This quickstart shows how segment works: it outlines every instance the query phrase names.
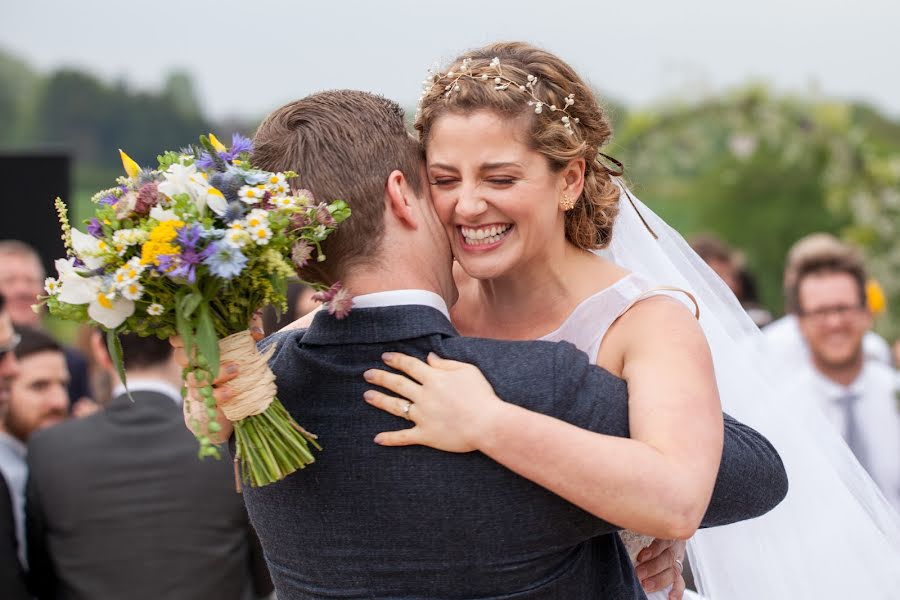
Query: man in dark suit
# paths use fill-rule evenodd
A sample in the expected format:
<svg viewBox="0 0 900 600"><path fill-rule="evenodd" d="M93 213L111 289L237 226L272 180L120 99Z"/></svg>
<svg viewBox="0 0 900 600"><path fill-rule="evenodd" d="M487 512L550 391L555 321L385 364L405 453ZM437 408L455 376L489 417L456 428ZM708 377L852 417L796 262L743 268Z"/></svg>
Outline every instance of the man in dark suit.
<svg viewBox="0 0 900 600"><path fill-rule="evenodd" d="M265 568L252 572L253 564L259 565L257 543L240 496L235 493L230 461L198 460L196 440L183 427L180 390L181 373L167 341L122 335L124 363L132 400L120 384L105 409L84 419L70 421L33 437L29 443L29 478L26 509L29 565L34 591L39 599L162 598L208 600L212 598L241 600L267 594L272 590ZM98 360L117 381L117 374L98 333L92 343Z"/></svg>
<svg viewBox="0 0 900 600"><path fill-rule="evenodd" d="M3 590L3 597L9 600L26 600L30 597L26 589L24 571L18 556L18 544L12 494L4 477L0 472L0 590ZM9 403L11 383L18 373L18 366L14 352L18 339L14 331L10 316L6 309L5 297L0 293L0 420L3 419Z"/></svg>
<svg viewBox="0 0 900 600"><path fill-rule="evenodd" d="M341 198L349 203L354 213L326 243L327 262L304 265L302 276L326 281L343 280L356 294L353 311L342 321L322 310L307 330L286 331L268 340L278 346L269 364L277 377L278 396L298 422L319 434L325 448L314 465L273 484L244 490L248 511L263 544L280 600L307 598L393 598L639 599L645 598L615 528L477 452L454 454L417 446L398 451L373 444L376 433L396 428L398 419L363 402L365 370L381 365L381 353L389 349L423 357L429 352L478 365L501 398L591 430L619 436L628 436L627 391L623 381L596 367L569 343L515 342L461 338L451 326L446 308L456 297L447 238L425 192L417 143L405 133L402 111L392 102L361 92L340 91L317 94L279 109L269 116L256 134L254 164L267 170L302 170L304 186L320 199ZM786 477L776 453L760 435L729 420L719 483L704 524L720 524L763 514L786 494ZM224 376L215 394L220 405L233 399ZM220 420L225 438L231 429Z"/></svg>

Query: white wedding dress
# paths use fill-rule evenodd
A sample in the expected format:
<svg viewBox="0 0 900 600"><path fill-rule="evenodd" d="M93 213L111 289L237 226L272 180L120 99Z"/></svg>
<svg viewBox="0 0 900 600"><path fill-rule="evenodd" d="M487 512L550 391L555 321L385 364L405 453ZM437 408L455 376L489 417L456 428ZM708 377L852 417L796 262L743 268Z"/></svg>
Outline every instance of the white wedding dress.
<svg viewBox="0 0 900 600"><path fill-rule="evenodd" d="M596 364L601 343L611 325L638 300L656 294L671 293L666 290L656 290L650 282L632 272L613 284L582 301L572 312L558 329L539 339L549 341L568 341L588 355L593 363ZM652 542L654 538L628 531L624 531L620 534L633 563L640 551ZM649 600L667 600L671 586L662 590L647 594Z"/></svg>
<svg viewBox="0 0 900 600"><path fill-rule="evenodd" d="M582 302L558 330L545 338L570 341L594 358L607 328L632 301L653 286L671 286L693 294L699 309L699 322L710 346L723 410L766 436L778 451L787 471L790 489L785 500L767 515L739 523L698 531L687 546L695 579L702 596L710 600L891 600L900 596L900 518L821 411L789 395L770 363L771 358L761 352L763 337L727 287L681 237L623 186L611 245L598 253L634 274ZM651 594L651 600L664 600L666 593Z"/></svg>

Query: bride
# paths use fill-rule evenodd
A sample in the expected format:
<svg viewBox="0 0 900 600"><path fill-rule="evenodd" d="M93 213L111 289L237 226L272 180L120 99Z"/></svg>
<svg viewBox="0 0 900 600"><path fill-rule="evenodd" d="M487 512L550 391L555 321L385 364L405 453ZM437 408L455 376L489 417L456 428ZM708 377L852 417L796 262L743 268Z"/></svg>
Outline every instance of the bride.
<svg viewBox="0 0 900 600"><path fill-rule="evenodd" d="M499 402L476 368L430 356L428 364L401 355L386 363L415 377L415 429L380 434L379 444L431 443L428 431L473 436L490 430L493 459L606 519L645 535L688 538L705 510L721 449L721 407L772 440L786 464L792 488L786 501L769 515L751 521L697 533L688 547L700 591L711 600L754 598L892 598L900 581L900 522L838 436L817 412L780 396L767 379L763 357L753 354L758 333L728 290L673 231L628 192L599 151L612 134L606 119L583 80L560 58L525 44L505 42L466 53L427 80L415 123L426 151L428 175L437 212L445 224L456 259L460 299L451 314L460 334L494 338L567 340L586 352L597 364L628 382L632 445L618 445L596 434L562 440L552 419L533 413L526 422L490 423L492 402ZM633 534L625 537L631 551L640 549L650 539ZM665 294L677 294L684 290L688 309ZM473 427L466 416L474 413L484 427ZM482 394L458 394L459 389L482 389ZM388 380L379 384L399 393ZM668 589L650 597L666 598Z"/></svg>

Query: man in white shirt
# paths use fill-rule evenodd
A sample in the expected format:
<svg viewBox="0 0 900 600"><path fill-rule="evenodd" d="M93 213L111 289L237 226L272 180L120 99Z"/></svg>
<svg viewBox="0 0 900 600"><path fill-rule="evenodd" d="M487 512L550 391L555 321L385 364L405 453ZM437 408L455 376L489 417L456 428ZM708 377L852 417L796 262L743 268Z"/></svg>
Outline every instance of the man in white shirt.
<svg viewBox="0 0 900 600"><path fill-rule="evenodd" d="M809 349L809 361L793 378L791 386L798 394L798 402L804 398L816 402L839 431L859 461L893 504L900 509L900 413L895 370L881 361L866 359L862 340L872 324L872 316L867 305L865 289L866 275L861 261L851 249L845 249L840 252L824 252L806 257L797 263L796 280L790 300L796 311L797 325Z"/></svg>
<svg viewBox="0 0 900 600"><path fill-rule="evenodd" d="M783 282L788 314L764 327L763 331L766 341L766 352L772 359L772 366L789 377L808 363L810 359L810 350L797 322L796 309L792 299L796 297L795 291L798 265L809 258L830 254L841 254L849 251L849 247L833 235L825 233L814 233L798 240L791 248L787 256ZM863 335L862 348L865 358L879 361L887 365L892 365L891 352L888 344L881 336L868 329Z"/></svg>
<svg viewBox="0 0 900 600"><path fill-rule="evenodd" d="M68 417L69 399L67 389L69 377L64 354L60 345L47 335L35 329L21 328L20 340L15 350L19 370L11 382L8 407L0 425L0 471L9 487L13 502L20 561L27 566L25 550L24 521L25 487L28 473L26 461L26 444L33 433L61 422Z"/></svg>

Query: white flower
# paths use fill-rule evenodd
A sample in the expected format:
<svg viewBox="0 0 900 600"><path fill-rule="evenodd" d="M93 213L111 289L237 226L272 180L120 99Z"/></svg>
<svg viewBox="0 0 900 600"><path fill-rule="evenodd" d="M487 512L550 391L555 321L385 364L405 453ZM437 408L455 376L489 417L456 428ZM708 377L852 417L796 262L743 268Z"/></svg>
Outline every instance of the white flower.
<svg viewBox="0 0 900 600"><path fill-rule="evenodd" d="M195 165L184 165L175 163L171 165L164 174L164 181L158 184L158 191L172 199L179 194L187 194L195 204L202 217L207 204L208 191L210 187L203 174L197 172Z"/></svg>
<svg viewBox="0 0 900 600"><path fill-rule="evenodd" d="M135 258L116 270L113 276L113 280L117 289L122 290L133 283L137 282L144 269L140 264L139 259Z"/></svg>
<svg viewBox="0 0 900 600"><path fill-rule="evenodd" d="M118 297L114 289L105 286L102 278L97 276L91 277L82 277L73 271L67 273L63 287L58 297L60 301L71 304L88 304L88 315L95 321L109 329L114 329L123 323L127 318L133 314L135 307L134 302L125 298Z"/></svg>
<svg viewBox="0 0 900 600"><path fill-rule="evenodd" d="M268 226L269 225L260 225L250 230L250 238L258 245L264 245L268 244L272 237L272 233Z"/></svg>
<svg viewBox="0 0 900 600"><path fill-rule="evenodd" d="M104 255L108 252L109 248L105 242L90 235L84 233L75 228L71 228L71 235L72 245L75 253L90 270L102 267L105 262Z"/></svg>
<svg viewBox="0 0 900 600"><path fill-rule="evenodd" d="M206 203L209 208L218 216L223 216L227 210L227 203L221 191L214 187L210 187L207 192Z"/></svg>
<svg viewBox="0 0 900 600"><path fill-rule="evenodd" d="M140 244L147 240L149 236L149 233L140 229L122 229L113 233L113 241L116 246L131 246Z"/></svg>
<svg viewBox="0 0 900 600"><path fill-rule="evenodd" d="M164 209L159 205L152 207L150 212L149 217L159 222L172 221L179 220L179 218L174 211L168 209Z"/></svg>
<svg viewBox="0 0 900 600"><path fill-rule="evenodd" d="M274 191L274 187L275 188L286 183L285 177L283 173L271 173L265 182L267 186Z"/></svg>
<svg viewBox="0 0 900 600"><path fill-rule="evenodd" d="M295 206L295 199L291 197L287 196L280 196L273 198L272 203L277 207L282 209L286 209L291 208Z"/></svg>
<svg viewBox="0 0 900 600"><path fill-rule="evenodd" d="M147 313L152 316L159 316L163 314L165 310L163 306L158 303L152 303L147 309Z"/></svg>
<svg viewBox="0 0 900 600"><path fill-rule="evenodd" d="M138 282L133 282L124 286L121 291L122 292L122 296L129 300L135 301L140 299L142 295L143 291L143 286Z"/></svg>
<svg viewBox="0 0 900 600"><path fill-rule="evenodd" d="M245 218L246 227L249 229L253 229L264 225L268 225L268 211L257 209L253 209Z"/></svg>
<svg viewBox="0 0 900 600"><path fill-rule="evenodd" d="M44 284L44 288L46 292L50 295L54 295L60 291L61 285L55 278L51 277L46 277Z"/></svg>
<svg viewBox="0 0 900 600"><path fill-rule="evenodd" d="M224 237L226 243L236 248L243 248L250 240L250 234L242 228L231 227L226 233Z"/></svg>
<svg viewBox="0 0 900 600"><path fill-rule="evenodd" d="M245 185L237 192L242 201L248 204L255 204L261 201L266 190L262 187Z"/></svg>

